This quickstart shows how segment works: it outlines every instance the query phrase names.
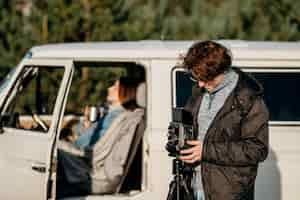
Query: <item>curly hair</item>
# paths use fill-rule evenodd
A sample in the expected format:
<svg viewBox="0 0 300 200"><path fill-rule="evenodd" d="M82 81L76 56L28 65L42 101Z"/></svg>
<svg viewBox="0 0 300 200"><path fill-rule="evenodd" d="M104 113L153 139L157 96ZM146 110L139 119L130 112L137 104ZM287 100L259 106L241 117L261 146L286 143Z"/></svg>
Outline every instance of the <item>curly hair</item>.
<svg viewBox="0 0 300 200"><path fill-rule="evenodd" d="M183 60L183 67L190 71L195 79L204 81L208 81L213 79L220 74L224 72L231 66L232 60L230 51L227 48L220 44L212 41L203 41L201 42L197 42L189 48L187 53Z"/></svg>

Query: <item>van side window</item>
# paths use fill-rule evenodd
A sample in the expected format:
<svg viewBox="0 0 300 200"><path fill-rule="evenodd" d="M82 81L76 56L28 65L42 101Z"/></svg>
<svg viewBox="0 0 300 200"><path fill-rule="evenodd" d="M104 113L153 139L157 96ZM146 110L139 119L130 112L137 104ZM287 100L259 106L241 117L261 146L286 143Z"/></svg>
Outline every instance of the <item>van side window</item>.
<svg viewBox="0 0 300 200"><path fill-rule="evenodd" d="M299 104L300 100L299 89L296 87L300 85L300 73L290 72L251 72L252 75L263 85L264 89L264 96L265 102L270 112L270 121L278 122L293 121L300 121L300 108ZM183 71L176 71L174 76L175 80L175 86L174 86L176 97L172 97L176 107L183 107L189 97L192 93L192 88L195 83L191 80L190 80L188 75Z"/></svg>
<svg viewBox="0 0 300 200"><path fill-rule="evenodd" d="M8 104L5 111L4 117L2 117L2 122L5 127L9 127L19 129L43 132L47 132L51 124L53 111L63 75L65 69L61 67L58 68L54 67L33 67L29 66L24 68L19 77L14 87L11 91L8 100Z"/></svg>
<svg viewBox="0 0 300 200"><path fill-rule="evenodd" d="M300 72L252 72L251 74L263 85L264 89L264 96L266 104L269 109L270 113L270 121L300 121L300 108L299 104L300 100L299 90L300 80Z"/></svg>
<svg viewBox="0 0 300 200"><path fill-rule="evenodd" d="M175 87L173 84L173 88L174 86L176 96L175 99L173 97L173 101L175 100L177 102L173 102L174 105L174 106L179 107L184 107L186 103L188 98L192 95L192 88L195 84L195 82L190 79L190 75L189 77L186 72L180 70L175 72Z"/></svg>

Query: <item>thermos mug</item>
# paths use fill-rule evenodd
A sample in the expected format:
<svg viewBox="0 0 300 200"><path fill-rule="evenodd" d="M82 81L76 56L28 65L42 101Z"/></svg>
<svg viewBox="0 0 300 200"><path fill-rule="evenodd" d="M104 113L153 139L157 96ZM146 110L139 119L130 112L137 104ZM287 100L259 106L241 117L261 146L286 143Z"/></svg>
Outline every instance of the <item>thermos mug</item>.
<svg viewBox="0 0 300 200"><path fill-rule="evenodd" d="M89 119L91 122L95 122L97 120L98 116L98 110L96 106L92 106L90 109L90 114Z"/></svg>

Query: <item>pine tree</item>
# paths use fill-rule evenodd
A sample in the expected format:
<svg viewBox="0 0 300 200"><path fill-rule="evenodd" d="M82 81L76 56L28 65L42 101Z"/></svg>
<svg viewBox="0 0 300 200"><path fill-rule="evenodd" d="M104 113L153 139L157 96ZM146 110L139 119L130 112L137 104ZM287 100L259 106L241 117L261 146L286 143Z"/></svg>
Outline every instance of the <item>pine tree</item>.
<svg viewBox="0 0 300 200"><path fill-rule="evenodd" d="M12 1L0 0L0 48L1 61L0 64L0 76L2 79L4 75L9 71L11 67L15 66L17 62L22 58L27 50L31 45L31 39L26 29L24 18L23 14L20 12Z"/></svg>

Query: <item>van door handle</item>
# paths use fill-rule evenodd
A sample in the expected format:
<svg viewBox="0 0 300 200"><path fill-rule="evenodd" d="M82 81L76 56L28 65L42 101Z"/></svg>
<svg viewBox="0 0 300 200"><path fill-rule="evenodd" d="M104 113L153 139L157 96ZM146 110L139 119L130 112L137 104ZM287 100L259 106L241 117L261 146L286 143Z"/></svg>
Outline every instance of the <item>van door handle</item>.
<svg viewBox="0 0 300 200"><path fill-rule="evenodd" d="M36 164L32 165L32 170L36 171L40 173L45 173L46 171L46 169L45 165L39 164Z"/></svg>

